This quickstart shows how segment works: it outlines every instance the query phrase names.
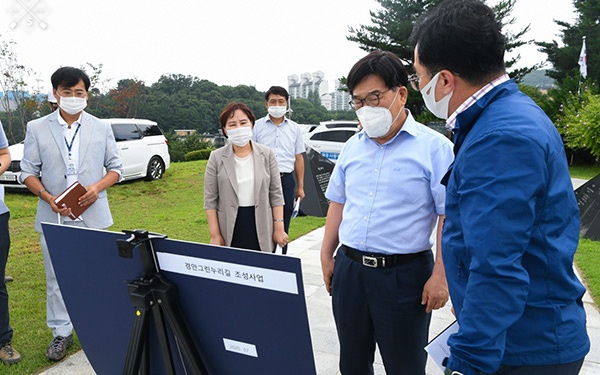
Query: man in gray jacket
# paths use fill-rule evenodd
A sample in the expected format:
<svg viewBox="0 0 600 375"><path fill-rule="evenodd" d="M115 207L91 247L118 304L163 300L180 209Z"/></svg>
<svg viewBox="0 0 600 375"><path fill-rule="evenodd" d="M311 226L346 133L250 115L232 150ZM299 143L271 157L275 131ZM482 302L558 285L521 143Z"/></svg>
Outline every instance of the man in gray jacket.
<svg viewBox="0 0 600 375"><path fill-rule="evenodd" d="M72 332L73 328L56 279L45 239L41 227L42 222L60 223L68 225L101 229L109 227L113 222L107 199L106 189L120 180L122 172L122 164L110 124L83 111L87 104L90 81L86 73L79 69L71 67L61 67L51 77L54 95L58 102L59 110L41 118L28 123L21 166L22 170L20 179L39 199L35 224L35 229L41 233L41 244L46 273L47 295L47 324L53 331L54 337L45 354L50 361L58 361L65 357L67 349L73 344ZM56 197L75 181L79 181L88 191L78 199L80 206L90 206L78 219L72 220L69 216L70 208L57 206L54 202Z"/></svg>

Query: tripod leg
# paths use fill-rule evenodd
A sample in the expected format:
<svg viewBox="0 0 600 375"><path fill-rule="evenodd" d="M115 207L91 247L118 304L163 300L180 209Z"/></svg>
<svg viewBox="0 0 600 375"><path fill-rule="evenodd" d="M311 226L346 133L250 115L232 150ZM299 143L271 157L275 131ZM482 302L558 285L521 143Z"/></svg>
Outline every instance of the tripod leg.
<svg viewBox="0 0 600 375"><path fill-rule="evenodd" d="M207 375L208 373L199 353L198 348L185 324L185 319L182 313L177 300L177 290L175 286L164 279L163 275L157 275L161 282L159 287L154 289L156 300L163 311L169 325L179 343L181 343L181 349L186 361L190 366L193 374L203 375Z"/></svg>
<svg viewBox="0 0 600 375"><path fill-rule="evenodd" d="M165 370L167 375L175 375L174 366L172 356L168 339L166 327L164 323L164 317L161 308L161 304L155 304L152 309L153 315L154 320L161 349L161 352L164 364Z"/></svg>
<svg viewBox="0 0 600 375"><path fill-rule="evenodd" d="M136 315L130 336L130 338L126 360L123 372L124 375L138 375L142 358L142 354L146 352L144 356L147 358L148 354L148 348L145 348L148 338L148 318L149 320L148 311L144 308L136 308Z"/></svg>
<svg viewBox="0 0 600 375"><path fill-rule="evenodd" d="M182 351L185 358L189 364L192 370L192 373L200 375L207 375L208 373L201 358L196 345L185 326L183 317L178 306L170 306L162 304L167 320L176 337L181 344Z"/></svg>

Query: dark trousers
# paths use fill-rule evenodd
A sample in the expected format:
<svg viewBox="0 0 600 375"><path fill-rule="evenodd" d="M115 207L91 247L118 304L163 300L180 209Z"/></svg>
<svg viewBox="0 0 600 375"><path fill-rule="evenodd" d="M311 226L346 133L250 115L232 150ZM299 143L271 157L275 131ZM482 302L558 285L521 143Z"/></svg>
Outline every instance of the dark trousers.
<svg viewBox="0 0 600 375"><path fill-rule="evenodd" d="M581 368L584 361L583 357L581 360L565 364L546 365L536 366L520 366L516 367L512 366L501 366L496 375L575 375L579 374Z"/></svg>
<svg viewBox="0 0 600 375"><path fill-rule="evenodd" d="M428 341L428 333L431 315L425 312L425 306L421 305L422 292L425 283L430 277L433 267L433 257L431 251L404 264L386 268L370 268L350 258L339 248L336 255L332 284L332 307L340 344L340 370L342 375L370 375L374 373L373 366L376 343L379 348L387 374L402 375L424 375L427 357L424 347Z"/></svg>
<svg viewBox="0 0 600 375"><path fill-rule="evenodd" d="M231 247L261 251L257 234L255 214L255 206L250 206L248 207L239 207L238 210L232 240Z"/></svg>
<svg viewBox="0 0 600 375"><path fill-rule="evenodd" d="M8 294L5 282L5 271L10 247L9 222L10 213L8 212L0 215L0 345L12 340L13 331L9 324Z"/></svg>
<svg viewBox="0 0 600 375"><path fill-rule="evenodd" d="M285 232L289 234L289 229L291 218L293 211L295 196L295 181L292 173L286 173L281 176L281 182L284 198L285 203L284 208L284 226ZM287 244L282 250L283 255L287 253Z"/></svg>

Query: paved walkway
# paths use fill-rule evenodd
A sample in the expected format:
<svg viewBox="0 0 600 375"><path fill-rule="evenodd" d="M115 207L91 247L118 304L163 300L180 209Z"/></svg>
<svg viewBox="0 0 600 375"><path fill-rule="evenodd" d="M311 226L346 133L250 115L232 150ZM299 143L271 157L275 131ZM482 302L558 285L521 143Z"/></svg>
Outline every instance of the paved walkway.
<svg viewBox="0 0 600 375"><path fill-rule="evenodd" d="M302 262L303 276L312 341L318 375L339 375L338 366L338 358L339 346L331 309L331 299L325 289L322 279L319 253L324 230L320 228L289 243L289 254L300 258ZM584 300L587 317L588 332L592 342L592 348L586 359L580 375L589 375L600 374L600 314L589 294L585 293ZM95 375L82 350L39 375ZM430 331L430 337L435 336L454 320L448 305L442 309L434 311ZM440 375L441 371L435 364L429 361L427 367L427 375ZM386 375L380 358L378 356L375 366L375 375ZM576 188L586 181L580 180L573 180Z"/></svg>

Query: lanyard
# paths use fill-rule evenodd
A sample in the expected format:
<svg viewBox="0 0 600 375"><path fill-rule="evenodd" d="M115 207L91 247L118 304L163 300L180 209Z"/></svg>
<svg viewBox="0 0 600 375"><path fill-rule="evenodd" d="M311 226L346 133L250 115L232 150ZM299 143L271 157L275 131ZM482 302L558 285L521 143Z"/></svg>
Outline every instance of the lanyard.
<svg viewBox="0 0 600 375"><path fill-rule="evenodd" d="M70 144L67 140L66 137L64 137L66 146L67 146L69 157L71 157L71 152L74 141L77 134L81 126L81 124L78 124L78 126L74 134L73 134Z"/></svg>

